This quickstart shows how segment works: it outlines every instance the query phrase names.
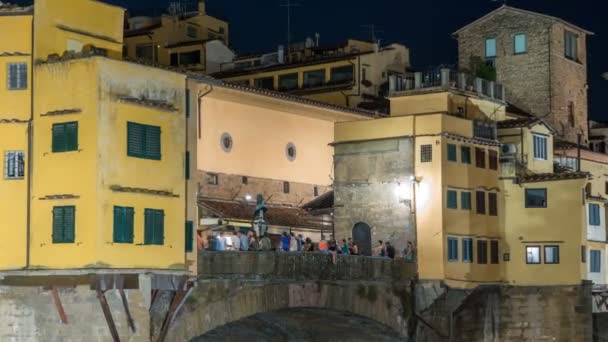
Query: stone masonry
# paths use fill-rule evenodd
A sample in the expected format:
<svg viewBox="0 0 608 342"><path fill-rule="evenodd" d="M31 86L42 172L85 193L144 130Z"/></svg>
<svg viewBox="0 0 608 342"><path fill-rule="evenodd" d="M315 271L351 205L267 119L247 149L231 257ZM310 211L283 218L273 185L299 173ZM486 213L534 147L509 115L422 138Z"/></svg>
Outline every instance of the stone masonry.
<svg viewBox="0 0 608 342"><path fill-rule="evenodd" d="M404 249L407 240L414 241L414 224L411 212L411 198L401 198L401 192L411 193L412 185L410 178L414 173L413 148L413 139L407 138L343 144L335 145L335 180L334 184L335 198L334 221L337 239L352 237L353 227L358 223L364 223L371 227L372 246L376 246L377 240L390 241L399 252Z"/></svg>
<svg viewBox="0 0 608 342"><path fill-rule="evenodd" d="M587 74L586 33L555 18L508 7L504 7L488 17L457 33L459 52L459 65L461 69L470 69L471 57L480 57L485 61L485 43L488 38L496 38L496 56L493 60L496 69L497 81L506 86L506 98L508 102L539 117L544 117L551 126L558 131L559 136L571 142L576 142L578 132L583 134L583 143L587 143ZM578 62L565 58L564 30L568 30L578 35ZM514 54L514 35L523 33L527 37L527 53ZM573 126L569 116L569 102L573 103L574 118Z"/></svg>

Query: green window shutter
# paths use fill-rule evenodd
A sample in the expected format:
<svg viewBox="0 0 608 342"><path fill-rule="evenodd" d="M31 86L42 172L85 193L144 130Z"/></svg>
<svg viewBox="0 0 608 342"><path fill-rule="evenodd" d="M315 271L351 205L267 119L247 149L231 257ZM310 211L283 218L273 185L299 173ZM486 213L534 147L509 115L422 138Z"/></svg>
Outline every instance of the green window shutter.
<svg viewBox="0 0 608 342"><path fill-rule="evenodd" d="M155 215L156 213L155 222L155 238L154 240L157 245L163 245L164 243L164 211L160 210L156 210Z"/></svg>
<svg viewBox="0 0 608 342"><path fill-rule="evenodd" d="M118 242L122 242L123 236L123 229L124 231L123 224L123 208L114 206L114 215L113 236L113 242L118 243Z"/></svg>
<svg viewBox="0 0 608 342"><path fill-rule="evenodd" d="M133 243L133 215L134 211L133 208L127 207L122 207L114 206L114 243Z"/></svg>
<svg viewBox="0 0 608 342"><path fill-rule="evenodd" d="M149 245L164 245L164 210L145 209L144 244Z"/></svg>
<svg viewBox="0 0 608 342"><path fill-rule="evenodd" d="M134 239L134 209L130 207L126 207L128 208L125 208L125 242L128 243L133 243Z"/></svg>
<svg viewBox="0 0 608 342"><path fill-rule="evenodd" d="M64 208L64 242L69 243L75 243L75 206L68 206Z"/></svg>
<svg viewBox="0 0 608 342"><path fill-rule="evenodd" d="M186 99L186 103L185 107L186 117L189 118L190 116L190 93L189 89L186 89L185 95Z"/></svg>
<svg viewBox="0 0 608 342"><path fill-rule="evenodd" d="M447 195L447 208L453 209L457 209L457 192L452 190L448 190Z"/></svg>
<svg viewBox="0 0 608 342"><path fill-rule="evenodd" d="M457 150L456 145L450 144L448 144L447 147L447 155L448 161L452 161L456 162L457 160Z"/></svg>
<svg viewBox="0 0 608 342"><path fill-rule="evenodd" d="M62 243L64 239L63 238L63 229L64 225L63 212L63 207L54 207L53 210L53 230L52 235L53 243Z"/></svg>
<svg viewBox="0 0 608 342"><path fill-rule="evenodd" d="M151 126L145 125L145 158L157 160L161 160L161 132L160 127L156 126Z"/></svg>
<svg viewBox="0 0 608 342"><path fill-rule="evenodd" d="M190 155L189 151L186 151L185 158L185 174L186 180L189 180L190 178Z"/></svg>
<svg viewBox="0 0 608 342"><path fill-rule="evenodd" d="M66 151L66 138L65 125L63 124L54 124L52 127L52 152L62 152Z"/></svg>
<svg viewBox="0 0 608 342"><path fill-rule="evenodd" d="M127 152L128 156L143 158L144 154L144 142L143 144L144 136L144 129L142 125L136 123L128 122L127 125L127 144L128 150Z"/></svg>
<svg viewBox="0 0 608 342"><path fill-rule="evenodd" d="M152 210L150 209L145 209L144 228L144 244L148 245L153 244L154 230L153 222L154 220L154 214Z"/></svg>
<svg viewBox="0 0 608 342"><path fill-rule="evenodd" d="M471 164L471 151L470 147L466 146L461 146L461 162L467 164Z"/></svg>
<svg viewBox="0 0 608 342"><path fill-rule="evenodd" d="M76 122L65 123L65 129L66 151L77 151L78 149L78 123Z"/></svg>
<svg viewBox="0 0 608 342"><path fill-rule="evenodd" d="M466 210L471 210L471 193L469 192L461 192L461 209Z"/></svg>
<svg viewBox="0 0 608 342"><path fill-rule="evenodd" d="M185 251L188 252L192 252L193 250L193 241L194 237L193 230L193 222L191 221L187 221L185 225Z"/></svg>

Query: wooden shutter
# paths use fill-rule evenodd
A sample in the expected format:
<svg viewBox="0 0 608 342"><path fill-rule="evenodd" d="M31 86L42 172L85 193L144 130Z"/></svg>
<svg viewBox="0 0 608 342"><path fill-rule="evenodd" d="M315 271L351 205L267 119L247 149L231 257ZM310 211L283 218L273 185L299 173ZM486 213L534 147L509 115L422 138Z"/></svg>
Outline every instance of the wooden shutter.
<svg viewBox="0 0 608 342"><path fill-rule="evenodd" d="M115 243L119 242L123 242L123 221L122 217L123 213L122 209L124 208L114 206L114 211L113 240Z"/></svg>
<svg viewBox="0 0 608 342"><path fill-rule="evenodd" d="M476 212L479 214L486 214L485 203L485 192L481 191L477 191L476 194Z"/></svg>
<svg viewBox="0 0 608 342"><path fill-rule="evenodd" d="M65 125L63 124L54 124L52 127L52 152L62 152L66 151L66 138Z"/></svg>
<svg viewBox="0 0 608 342"><path fill-rule="evenodd" d="M490 243L490 260L491 264L498 264L499 262L499 251L498 247L499 245L497 240L492 240Z"/></svg>
<svg viewBox="0 0 608 342"><path fill-rule="evenodd" d="M65 135L66 145L65 150L68 151L74 151L78 150L78 123L76 122L65 123Z"/></svg>
<svg viewBox="0 0 608 342"><path fill-rule="evenodd" d="M146 158L150 159L159 160L161 159L161 132L160 127L156 126L145 126L145 139L144 146L145 144L145 149L144 153Z"/></svg>
<svg viewBox="0 0 608 342"><path fill-rule="evenodd" d="M447 148L448 161L457 161L457 150L456 145L450 144L449 145L448 143Z"/></svg>
<svg viewBox="0 0 608 342"><path fill-rule="evenodd" d="M149 245L149 244L153 244L154 230L154 214L152 210L150 209L145 209L144 228L144 244Z"/></svg>
<svg viewBox="0 0 608 342"><path fill-rule="evenodd" d="M189 151L186 151L185 158L185 174L186 180L189 180L190 178L190 155Z"/></svg>
<svg viewBox="0 0 608 342"><path fill-rule="evenodd" d="M154 240L155 244L159 245L163 245L164 243L164 211L160 210L156 210L155 213L155 219Z"/></svg>
<svg viewBox="0 0 608 342"><path fill-rule="evenodd" d="M63 210L64 216L64 242L69 243L75 243L75 206L69 206L64 208L64 212Z"/></svg>
<svg viewBox="0 0 608 342"><path fill-rule="evenodd" d="M63 214L63 208L61 207L54 207L53 210L53 231L52 233L53 243L59 243L63 242L63 229L64 225Z"/></svg>
<svg viewBox="0 0 608 342"><path fill-rule="evenodd" d="M128 156L143 158L144 154L144 129L142 125L136 123L128 122L127 125L127 144L128 150L127 152Z"/></svg>
<svg viewBox="0 0 608 342"><path fill-rule="evenodd" d="M482 148L475 148L476 166L480 168L484 168L486 167L485 158L485 150Z"/></svg>
<svg viewBox="0 0 608 342"><path fill-rule="evenodd" d="M193 250L193 241L194 237L193 230L193 222L191 221L187 221L185 225L185 251L188 252L192 252Z"/></svg>
<svg viewBox="0 0 608 342"><path fill-rule="evenodd" d="M129 243L133 243L134 237L134 209L130 207L126 207L128 208L124 208L125 220L124 222L125 226L125 242Z"/></svg>

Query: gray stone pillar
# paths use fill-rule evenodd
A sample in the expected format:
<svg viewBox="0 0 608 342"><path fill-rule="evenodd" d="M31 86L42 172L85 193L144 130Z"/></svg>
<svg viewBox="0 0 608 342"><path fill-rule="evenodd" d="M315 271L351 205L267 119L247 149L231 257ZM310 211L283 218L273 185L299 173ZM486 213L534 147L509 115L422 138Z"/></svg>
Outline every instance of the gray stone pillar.
<svg viewBox="0 0 608 342"><path fill-rule="evenodd" d="M458 88L463 91L466 90L466 74L462 73L458 73Z"/></svg>
<svg viewBox="0 0 608 342"><path fill-rule="evenodd" d="M446 87L449 85L450 77L450 69L446 68L442 68L441 71L441 83L442 87Z"/></svg>
<svg viewBox="0 0 608 342"><path fill-rule="evenodd" d="M477 95L482 95L482 84L483 80L480 78L476 78L475 81L475 91L479 94Z"/></svg>
<svg viewBox="0 0 608 342"><path fill-rule="evenodd" d="M418 72L414 73L414 88L416 89L420 89L422 86L422 74L421 72Z"/></svg>

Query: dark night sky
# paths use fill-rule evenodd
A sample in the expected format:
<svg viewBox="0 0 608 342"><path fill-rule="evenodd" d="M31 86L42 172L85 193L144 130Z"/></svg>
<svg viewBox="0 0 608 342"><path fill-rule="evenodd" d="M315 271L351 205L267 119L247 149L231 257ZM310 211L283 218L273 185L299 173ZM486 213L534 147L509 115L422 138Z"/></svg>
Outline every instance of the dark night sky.
<svg viewBox="0 0 608 342"><path fill-rule="evenodd" d="M292 34L298 42L308 35L313 36L315 32L321 33L321 44L333 44L347 37L370 38L370 33L361 25L374 24L381 31L378 35L384 43L399 42L409 47L414 68L421 68L432 65L456 63L457 45L451 33L499 6L503 1L494 2L490 0L428 0L424 1L406 0L292 0L302 5L294 9L292 20ZM608 71L608 1L602 0L508 0L509 5L562 18L595 33L588 40L590 96L590 117L608 121L608 81L601 78L601 74ZM286 41L286 9L278 6L287 0L207 0L207 12L226 19L230 22L231 46L239 52L255 52L272 50ZM103 0L129 8L135 14L161 14L170 0Z"/></svg>

